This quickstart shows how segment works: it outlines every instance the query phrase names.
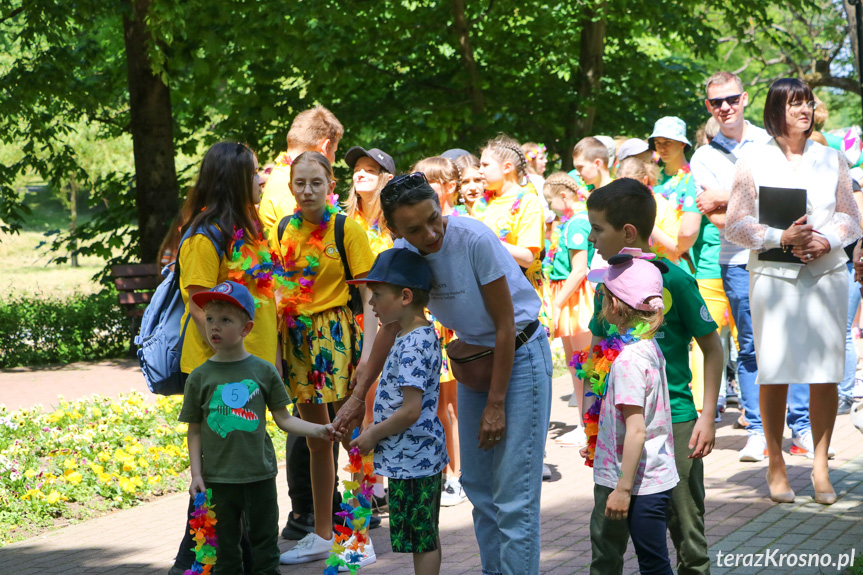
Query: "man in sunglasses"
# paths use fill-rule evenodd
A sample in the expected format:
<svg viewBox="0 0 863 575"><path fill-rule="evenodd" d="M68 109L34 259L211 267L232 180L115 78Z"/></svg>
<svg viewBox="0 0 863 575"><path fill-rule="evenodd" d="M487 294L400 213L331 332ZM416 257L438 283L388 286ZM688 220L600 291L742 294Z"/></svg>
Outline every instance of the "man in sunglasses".
<svg viewBox="0 0 863 575"><path fill-rule="evenodd" d="M728 72L718 72L707 78L705 106L719 124L720 132L709 145L699 148L692 157L690 165L698 193L696 204L712 225L718 228L719 248L718 253L702 255L704 267L718 266L733 319L736 325L738 346L737 377L748 437L747 443L739 453L740 461L748 462L763 461L766 447L760 413L758 388L756 384L757 368L749 303L749 275L746 268L750 252L729 242L724 238L725 212L733 182L737 160L753 147L767 143L770 137L765 130L754 125L744 119L744 111L749 100L739 76ZM788 399L789 407L787 422L792 431L797 452L804 454L806 448L796 445L811 437L808 413L808 386L790 386Z"/></svg>

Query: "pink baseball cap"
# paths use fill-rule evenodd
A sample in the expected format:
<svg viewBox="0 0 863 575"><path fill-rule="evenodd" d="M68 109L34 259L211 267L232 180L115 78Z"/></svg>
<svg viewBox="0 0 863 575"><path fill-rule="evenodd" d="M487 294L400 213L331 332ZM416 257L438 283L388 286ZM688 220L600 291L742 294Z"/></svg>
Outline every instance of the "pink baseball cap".
<svg viewBox="0 0 863 575"><path fill-rule="evenodd" d="M624 248L621 252L608 260L609 267L591 270L587 276L588 280L595 283L604 283L606 287L613 295L633 308L644 311L660 311L664 309L664 305L662 297L663 287L662 274L668 271L668 266L663 262L656 260L655 254L649 253L645 254L638 248Z"/></svg>

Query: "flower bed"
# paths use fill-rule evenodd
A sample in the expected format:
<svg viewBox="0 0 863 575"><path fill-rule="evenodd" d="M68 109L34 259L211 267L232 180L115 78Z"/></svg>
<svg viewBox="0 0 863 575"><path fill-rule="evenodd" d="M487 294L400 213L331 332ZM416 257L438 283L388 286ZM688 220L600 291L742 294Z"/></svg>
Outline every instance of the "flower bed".
<svg viewBox="0 0 863 575"><path fill-rule="evenodd" d="M176 421L182 402L182 396L159 397L154 404L138 392L113 398L96 395L71 403L59 398L60 408L47 414L39 407L12 412L0 405L0 545L32 536L47 528L89 518L112 509L131 507L156 496L188 488L188 456L186 444L186 424ZM284 457L285 434L277 429L268 412L267 426L280 459Z"/></svg>

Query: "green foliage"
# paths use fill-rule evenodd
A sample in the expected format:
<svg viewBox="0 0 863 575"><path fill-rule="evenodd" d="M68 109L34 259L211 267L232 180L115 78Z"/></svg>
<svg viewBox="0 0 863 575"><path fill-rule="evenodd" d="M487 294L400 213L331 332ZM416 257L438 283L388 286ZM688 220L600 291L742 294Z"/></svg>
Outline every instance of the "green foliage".
<svg viewBox="0 0 863 575"><path fill-rule="evenodd" d="M72 295L62 299L47 299L31 296L11 296L0 302L0 332L3 336L0 340L0 368L61 363L117 357L123 354L127 348L129 321L118 305L116 292L106 290L100 293L88 295Z"/></svg>

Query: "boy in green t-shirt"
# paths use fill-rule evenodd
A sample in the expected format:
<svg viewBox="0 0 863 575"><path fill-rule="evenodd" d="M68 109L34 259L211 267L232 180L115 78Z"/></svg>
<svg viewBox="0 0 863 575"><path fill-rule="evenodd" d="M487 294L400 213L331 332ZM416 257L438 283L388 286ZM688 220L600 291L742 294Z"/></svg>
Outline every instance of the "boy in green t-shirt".
<svg viewBox="0 0 863 575"><path fill-rule="evenodd" d="M716 324L711 317L694 279L668 260L664 260L670 269L663 277L663 297L665 305L665 322L654 337L666 359L666 370L671 406L675 459L680 481L673 491L667 524L678 556L677 572L681 574L709 573L710 562L704 524L705 496L702 458L712 451L715 439L714 412L705 409L700 417L697 413L690 388L689 345L694 337L704 356L705 405L716 405L723 354ZM589 239L603 258L607 259L627 247L650 251L649 238L655 222L656 203L650 190L639 181L623 177L593 192L587 202L591 231ZM614 535L598 543L594 543L591 573L605 575L622 572L622 564L610 559L621 555L616 549L626 547L628 535L627 523L623 520L616 520L619 525L601 530ZM595 344L608 335L608 326L596 312L590 326ZM601 513L592 515L591 522L602 523L612 521ZM601 291L597 290L594 310L602 310ZM596 557L609 559L597 562Z"/></svg>
<svg viewBox="0 0 863 575"><path fill-rule="evenodd" d="M256 573L279 575L278 510L276 485L277 465L273 444L266 430L266 414L268 407L279 428L289 433L331 440L338 437L331 425L313 424L291 416L286 408L290 401L281 378L272 364L245 351L244 340L253 327L255 301L245 286L227 280L208 291L196 293L192 298L195 304L203 309L206 319L206 337L215 354L192 372L187 379L179 420L188 423L187 437L191 472L190 496L211 489L213 507L216 514L217 558L214 574L243 572L243 565L240 550L241 523L245 514Z"/></svg>

